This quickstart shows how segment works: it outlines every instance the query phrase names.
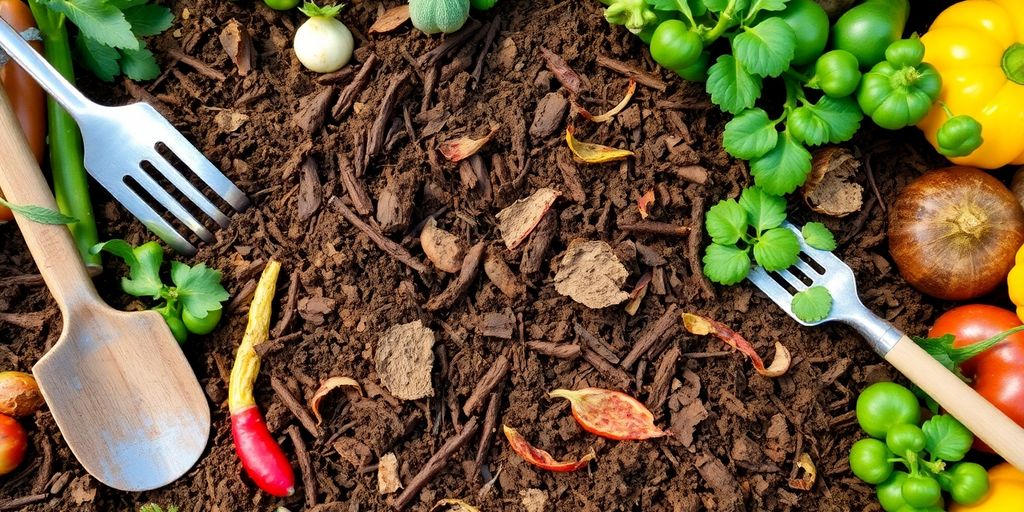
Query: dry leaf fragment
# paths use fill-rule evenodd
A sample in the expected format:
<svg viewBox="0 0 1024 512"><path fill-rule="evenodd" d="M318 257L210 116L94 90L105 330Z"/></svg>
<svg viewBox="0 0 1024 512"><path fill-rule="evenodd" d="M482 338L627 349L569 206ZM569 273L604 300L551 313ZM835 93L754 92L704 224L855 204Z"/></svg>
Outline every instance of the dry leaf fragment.
<svg viewBox="0 0 1024 512"><path fill-rule="evenodd" d="M621 160L636 155L632 151L623 149L618 149L603 145L578 141L574 136L574 127L570 125L566 130L566 140L569 147L575 156L577 161L588 163L603 163Z"/></svg>
<svg viewBox="0 0 1024 512"><path fill-rule="evenodd" d="M573 239L567 249L560 263L555 279L555 289L559 294L568 296L592 309L598 309L621 303L629 298L629 294L621 289L629 273L615 255L611 247L605 241L588 241L581 239Z"/></svg>
<svg viewBox="0 0 1024 512"><path fill-rule="evenodd" d="M816 467L807 452L802 452L796 463L797 467L803 471L803 476L801 477L788 480L788 484L791 488L799 490L807 491L811 490L816 480Z"/></svg>
<svg viewBox="0 0 1024 512"><path fill-rule="evenodd" d="M378 33L386 33L394 30L398 28L410 19L409 5L404 3L388 9L374 22L368 30L369 34Z"/></svg>
<svg viewBox="0 0 1024 512"><path fill-rule="evenodd" d="M433 512L444 507L450 507L445 510L461 512L480 512L480 509L469 504L462 500L449 498L438 500L438 502L429 510Z"/></svg>
<svg viewBox="0 0 1024 512"><path fill-rule="evenodd" d="M550 188L541 188L526 198L519 200L500 211L496 216L504 243L509 250L513 250L524 241L542 219L560 193Z"/></svg>
<svg viewBox="0 0 1024 512"><path fill-rule="evenodd" d="M595 116L573 100L574 106L583 118L596 123L602 123L610 121L619 113L625 109L635 92L636 88L636 80L630 79L626 93L622 100L614 107L610 110L603 114Z"/></svg>
<svg viewBox="0 0 1024 512"><path fill-rule="evenodd" d="M244 124L249 120L249 116L245 114L229 110L221 110L214 117L215 124L224 132L235 132Z"/></svg>
<svg viewBox="0 0 1024 512"><path fill-rule="evenodd" d="M805 203L815 212L836 217L844 217L861 209L863 188L855 179L861 164L848 149L830 146L815 151L811 171L801 191Z"/></svg>
<svg viewBox="0 0 1024 512"><path fill-rule="evenodd" d="M331 377L324 381L314 394L309 402L309 406L317 420L317 424L322 423L322 417L319 411L320 404L325 397L333 390L343 386L354 387L362 396L362 390L358 382L348 377Z"/></svg>
<svg viewBox="0 0 1024 512"><path fill-rule="evenodd" d="M525 293L526 289L524 284L516 277L497 251L492 250L488 250L484 264L484 270L489 279L502 293L511 298L515 298Z"/></svg>
<svg viewBox="0 0 1024 512"><path fill-rule="evenodd" d="M420 236L420 243L425 255L439 270L449 273L456 273L460 271L466 250L463 240L455 235L445 230L438 228L436 220L430 216L422 230Z"/></svg>
<svg viewBox="0 0 1024 512"><path fill-rule="evenodd" d="M378 494L382 495L394 493L399 489L403 487L400 480L398 472L398 462L395 453L388 453L380 457L378 464Z"/></svg>
<svg viewBox="0 0 1024 512"><path fill-rule="evenodd" d="M572 472L588 465L590 461L596 459L596 453L593 448L583 457L574 461L558 461L548 452L533 446L515 429L503 424L503 431L507 440L514 451L527 462L542 469L557 472Z"/></svg>
<svg viewBox="0 0 1024 512"><path fill-rule="evenodd" d="M474 139L467 137L462 137L441 143L439 150L445 158L452 162L458 162L467 158L475 154L495 136L498 130L498 127L492 127L490 132L482 138L478 139Z"/></svg>
<svg viewBox="0 0 1024 512"><path fill-rule="evenodd" d="M651 272L648 272L643 275L631 293L629 302L625 305L625 311L631 316L635 315L642 301L646 294L648 286L651 281L653 276Z"/></svg>
<svg viewBox="0 0 1024 512"><path fill-rule="evenodd" d="M765 368L764 363L751 344L743 337L722 323L695 314L683 313L682 317L684 326L688 332L698 335L713 335L746 355L751 361L756 371L764 377L777 377L787 373L791 363L791 356L787 348L777 341L775 344L776 353L773 360L769 367Z"/></svg>
<svg viewBox="0 0 1024 512"><path fill-rule="evenodd" d="M382 383L394 397L405 400L414 400L433 395L431 376L433 361L432 348L435 340L433 331L423 325L421 321L417 320L409 323L393 326L383 333L378 342L375 358L377 372Z"/></svg>
<svg viewBox="0 0 1024 512"><path fill-rule="evenodd" d="M237 20L231 18L219 35L219 40L229 58L235 65L240 76L246 76L251 70L253 57L255 53L253 45L247 29L240 24Z"/></svg>
<svg viewBox="0 0 1024 512"><path fill-rule="evenodd" d="M642 196L637 200L638 209L643 219L647 219L649 216L649 209L652 204L654 204L656 197L653 189L649 190Z"/></svg>
<svg viewBox="0 0 1024 512"><path fill-rule="evenodd" d="M578 74L570 68L563 58L544 47L541 47L541 54L545 61L546 67L554 74L556 78L569 92L573 96L577 95L580 90L582 81Z"/></svg>

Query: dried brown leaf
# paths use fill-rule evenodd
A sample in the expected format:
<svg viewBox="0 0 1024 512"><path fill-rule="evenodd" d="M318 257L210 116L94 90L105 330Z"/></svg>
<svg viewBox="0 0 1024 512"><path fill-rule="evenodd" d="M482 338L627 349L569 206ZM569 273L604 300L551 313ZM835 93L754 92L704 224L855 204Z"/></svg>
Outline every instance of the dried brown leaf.
<svg viewBox="0 0 1024 512"><path fill-rule="evenodd" d="M526 198L519 200L505 208L496 215L503 240L508 249L512 250L519 246L534 229L553 204L559 194L556 190L542 187Z"/></svg>
<svg viewBox="0 0 1024 512"><path fill-rule="evenodd" d="M811 490L816 480L817 471L815 465L807 452L802 452L796 463L797 467L803 471L803 476L801 477L788 480L788 484L791 488L799 490L807 491Z"/></svg>
<svg viewBox="0 0 1024 512"><path fill-rule="evenodd" d="M653 189L649 190L642 196L637 200L638 209L643 219L647 219L649 216L649 209L652 204L654 204L656 197Z"/></svg>
<svg viewBox="0 0 1024 512"><path fill-rule="evenodd" d="M394 453L388 453L380 457L378 464L378 494L382 495L394 493L399 489L403 487L399 477L399 467L397 458Z"/></svg>
<svg viewBox="0 0 1024 512"><path fill-rule="evenodd" d="M333 390L343 386L354 387L362 396L362 390L358 382L348 377L331 377L324 381L314 394L309 403L310 408L317 420L317 424L322 423L322 417L319 410L320 404L325 397Z"/></svg>
<svg viewBox="0 0 1024 512"><path fill-rule="evenodd" d="M652 273L648 272L643 275L632 292L630 294L630 301L625 305L625 310L630 316L634 316L638 310L641 303L646 294L649 283L652 281Z"/></svg>
<svg viewBox="0 0 1024 512"><path fill-rule="evenodd" d="M689 313L682 313L683 325L689 333L699 335L713 335L744 354L750 359L756 371L761 375L767 377L777 377L786 373L790 367L792 359L789 350L779 342L775 343L775 356L770 366L766 368L763 361L749 342L739 334L723 324L712 319Z"/></svg>
<svg viewBox="0 0 1024 512"><path fill-rule="evenodd" d="M409 5L404 3L388 9L374 22L368 30L368 34L379 33L385 33L393 31L401 26L410 19Z"/></svg>
<svg viewBox="0 0 1024 512"><path fill-rule="evenodd" d="M452 162L459 162L475 154L495 136L498 130L498 127L492 127L490 132L485 137L478 139L474 139L467 137L462 137L441 143L439 150L445 158Z"/></svg>
<svg viewBox="0 0 1024 512"><path fill-rule="evenodd" d="M619 113L626 108L634 94L636 89L636 81L631 78L626 93L622 100L614 107L610 110L602 114L595 116L576 102L572 101L574 106L583 118L596 123L602 123L610 121Z"/></svg>
<svg viewBox="0 0 1024 512"><path fill-rule="evenodd" d="M578 74L573 70L569 66L562 57L552 52L546 48L541 47L541 53L547 67L561 84L574 96L578 94L581 88L582 81Z"/></svg>
<svg viewBox="0 0 1024 512"><path fill-rule="evenodd" d="M219 35L219 40L229 58L235 65L240 76L245 76L251 71L253 57L255 53L253 45L247 29L240 24L237 20L231 19L227 23Z"/></svg>
<svg viewBox="0 0 1024 512"><path fill-rule="evenodd" d="M613 250L605 241L588 241L581 239L574 239L569 245L559 265L555 278L555 289L559 294L568 296L592 309L598 309L621 303L629 298L629 294L621 289L629 273L615 255Z"/></svg>
<svg viewBox="0 0 1024 512"><path fill-rule="evenodd" d="M635 153L629 150L614 148L598 144L584 142L577 140L574 136L574 127L570 125L566 130L566 142L578 161L586 163L603 163L622 160L631 156L635 156Z"/></svg>

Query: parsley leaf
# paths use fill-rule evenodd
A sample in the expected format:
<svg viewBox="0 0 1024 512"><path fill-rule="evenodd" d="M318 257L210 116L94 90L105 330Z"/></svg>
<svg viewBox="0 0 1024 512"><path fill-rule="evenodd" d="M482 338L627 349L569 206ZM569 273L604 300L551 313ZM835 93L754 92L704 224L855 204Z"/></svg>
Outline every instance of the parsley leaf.
<svg viewBox="0 0 1024 512"><path fill-rule="evenodd" d="M749 187L741 193L739 204L748 214L750 225L754 227L758 237L766 231L780 226L786 217L786 201L781 197L769 194L757 187Z"/></svg>
<svg viewBox="0 0 1024 512"><path fill-rule="evenodd" d="M792 297L791 310L797 318L807 323L817 322L827 318L831 309L833 301L831 294L827 289L821 286L813 286L797 293Z"/></svg>
<svg viewBox="0 0 1024 512"><path fill-rule="evenodd" d="M154 79L160 75L160 69L152 52L145 48L137 50L121 50L121 66L124 73L127 77L133 80L149 80Z"/></svg>
<svg viewBox="0 0 1024 512"><path fill-rule="evenodd" d="M756 184L766 192L776 195L782 195L790 193L805 182L811 168L811 155L806 148L792 137L788 131L783 131L774 149L764 155L751 161L750 168Z"/></svg>
<svg viewBox="0 0 1024 512"><path fill-rule="evenodd" d="M117 50L102 44L80 33L75 40L76 47L80 62L94 74L99 79L109 82L122 73L119 61L121 56Z"/></svg>
<svg viewBox="0 0 1024 512"><path fill-rule="evenodd" d="M754 260L767 271L779 271L787 268L796 262L799 252L799 243L795 233L786 228L778 227L767 230L759 236L753 246Z"/></svg>
<svg viewBox="0 0 1024 512"><path fill-rule="evenodd" d="M140 37L157 35L169 29L174 19L174 15L167 7L150 4L142 4L129 7L123 10L124 17L129 23L134 34Z"/></svg>
<svg viewBox="0 0 1024 512"><path fill-rule="evenodd" d="M776 77L789 68L790 61L793 59L796 46L796 36L792 28L781 18L772 17L764 20L752 27L745 27L732 39L732 50L738 62L751 73L763 77Z"/></svg>
<svg viewBox="0 0 1024 512"><path fill-rule="evenodd" d="M734 157L746 160L760 157L776 146L778 134L774 123L763 109L757 108L750 108L742 112L727 123L723 135L723 146Z"/></svg>
<svg viewBox="0 0 1024 512"><path fill-rule="evenodd" d="M948 414L942 414L929 419L921 426L926 438L926 448L933 458L954 462L963 459L973 442L973 434L957 420Z"/></svg>
<svg viewBox="0 0 1024 512"><path fill-rule="evenodd" d="M82 33L100 43L114 48L125 49L138 49L140 44L132 32L132 28L121 11L116 7L102 0L41 0L49 9L63 14L75 24Z"/></svg>
<svg viewBox="0 0 1024 512"><path fill-rule="evenodd" d="M78 219L62 214L59 212L42 206L13 204L0 197L0 206L3 206L33 222L40 224L58 225L78 223Z"/></svg>
<svg viewBox="0 0 1024 512"><path fill-rule="evenodd" d="M129 268L129 276L123 277L121 283L123 291L133 296L159 298L163 295L165 288L160 278L159 271L164 258L162 250L143 249L146 245L134 249L125 240L115 239L94 246L91 250L94 254L101 251L105 251L122 259ZM158 248L155 242L149 242Z"/></svg>
<svg viewBox="0 0 1024 512"><path fill-rule="evenodd" d="M810 145L819 145L827 142L836 143L847 141L854 135L859 128L863 114L856 102L849 97L836 99L823 95L816 104L802 106L794 109L789 118L788 123L799 140Z"/></svg>
<svg viewBox="0 0 1024 512"><path fill-rule="evenodd" d="M710 94L712 102L719 106L723 111L736 114L753 106L756 100L760 97L762 86L762 77L755 75L751 75L737 59L731 55L721 55L708 71L708 78L706 82L706 90Z"/></svg>
<svg viewBox="0 0 1024 512"><path fill-rule="evenodd" d="M724 245L713 243L707 247L703 260L705 275L712 281L725 285L733 285L743 280L750 271L751 263L748 252L733 245Z"/></svg>
<svg viewBox="0 0 1024 512"><path fill-rule="evenodd" d="M721 201L709 209L706 215L705 224L708 233L715 244L731 245L737 243L746 232L748 224L747 212L733 199L727 199Z"/></svg>
<svg viewBox="0 0 1024 512"><path fill-rule="evenodd" d="M177 296L189 313L198 318L203 318L211 311L217 310L222 307L221 303L230 297L220 282L222 274L218 271L207 267L205 262L192 267L176 261L171 263L171 278L177 289Z"/></svg>
<svg viewBox="0 0 1024 512"><path fill-rule="evenodd" d="M809 222L804 225L801 231L805 241L812 248L828 251L834 250L837 246L834 235L822 222Z"/></svg>

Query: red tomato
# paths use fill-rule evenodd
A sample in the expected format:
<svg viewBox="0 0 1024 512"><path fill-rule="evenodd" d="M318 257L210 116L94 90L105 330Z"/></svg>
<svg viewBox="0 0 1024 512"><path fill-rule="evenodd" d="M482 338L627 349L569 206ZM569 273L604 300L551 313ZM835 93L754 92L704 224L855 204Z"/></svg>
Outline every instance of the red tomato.
<svg viewBox="0 0 1024 512"><path fill-rule="evenodd" d="M1024 331L1010 336L992 348L961 364L961 371L972 380L971 387L1020 425L1024 427ZM940 316L928 334L930 338L952 333L956 338L955 347L967 346L984 340L1021 324L1020 320L1014 312L990 305L965 305L953 309ZM991 452L983 443L976 441L976 448Z"/></svg>
<svg viewBox="0 0 1024 512"><path fill-rule="evenodd" d="M11 472L21 463L24 458L27 447L27 437L26 433L20 424L14 419L6 415L0 414L0 475L6 474Z"/></svg>

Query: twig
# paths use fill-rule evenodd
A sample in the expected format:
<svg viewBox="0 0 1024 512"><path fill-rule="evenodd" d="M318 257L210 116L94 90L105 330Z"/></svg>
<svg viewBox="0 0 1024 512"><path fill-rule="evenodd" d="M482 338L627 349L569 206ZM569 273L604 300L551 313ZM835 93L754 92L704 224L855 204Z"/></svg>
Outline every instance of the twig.
<svg viewBox="0 0 1024 512"><path fill-rule="evenodd" d="M545 255L556 234L558 225L557 214L554 210L549 210L540 221L531 234L524 248L520 264L520 271L526 275L535 274L539 272L545 260Z"/></svg>
<svg viewBox="0 0 1024 512"><path fill-rule="evenodd" d="M664 92L667 88L665 82L653 75L639 69L632 65L611 58L604 55L598 55L596 61L597 65L622 74L628 77L636 80L636 82L659 91Z"/></svg>
<svg viewBox="0 0 1024 512"><path fill-rule="evenodd" d="M53 457L53 451L52 446L48 438L43 437L42 448L42 460L39 467L39 471L34 479L32 487L32 492L37 494L46 492L47 485L53 473L52 461Z"/></svg>
<svg viewBox="0 0 1024 512"><path fill-rule="evenodd" d="M290 326L294 318L296 310L298 292L299 278L299 272L294 269L291 275L284 308L283 306L281 317L270 334L272 338L280 338Z"/></svg>
<svg viewBox="0 0 1024 512"><path fill-rule="evenodd" d="M582 351L583 358L602 374L606 377L615 381L615 385L623 388L627 387L631 379L623 370L611 364L594 350L587 348Z"/></svg>
<svg viewBox="0 0 1024 512"><path fill-rule="evenodd" d="M627 369L633 366L640 357L641 357L649 350L673 328L678 328L680 322L677 305L673 303L668 305L660 318L650 325L640 334L635 343L633 348L622 361L622 367Z"/></svg>
<svg viewBox="0 0 1024 512"><path fill-rule="evenodd" d="M490 396L477 453L475 460L474 460L477 473L486 461L486 458L492 444L493 438L496 430L502 394L501 388L491 393Z"/></svg>
<svg viewBox="0 0 1024 512"><path fill-rule="evenodd" d="M258 282L254 279L249 279L239 292L236 293L225 309L229 312L239 312L240 308L248 303L253 296Z"/></svg>
<svg viewBox="0 0 1024 512"><path fill-rule="evenodd" d="M391 507L397 511L404 510L419 493L445 466L450 458L458 452L479 429L478 418L474 415L464 425L462 431L451 437L440 448L426 463L408 484L401 494L392 502Z"/></svg>
<svg viewBox="0 0 1024 512"><path fill-rule="evenodd" d="M287 335L271 338L264 342L257 344L254 349L258 356L261 358L282 348L287 343L293 341L302 337L303 333L301 332L294 332Z"/></svg>
<svg viewBox="0 0 1024 512"><path fill-rule="evenodd" d="M340 180L352 203L354 208L359 214L364 216L372 214L374 210L372 201L369 197L360 179L356 177L355 170L352 163L346 155L342 153L338 153L337 158L340 177Z"/></svg>
<svg viewBox="0 0 1024 512"><path fill-rule="evenodd" d="M319 429L315 421L307 410L298 400L281 380L274 376L271 376L271 386L281 401L298 420L308 432L316 438L320 435Z"/></svg>
<svg viewBox="0 0 1024 512"><path fill-rule="evenodd" d="M887 212L887 206L883 199L876 182L871 161L871 153L866 153L864 160L864 164L867 174L868 182L878 202L878 204L883 214Z"/></svg>
<svg viewBox="0 0 1024 512"><path fill-rule="evenodd" d="M9 510L16 509L40 502L45 500L50 495L43 493L37 494L15 498L0 502L0 510Z"/></svg>
<svg viewBox="0 0 1024 512"><path fill-rule="evenodd" d="M698 189L702 187L691 186L686 189L686 196L691 200L691 209L690 226L696 227L691 230L687 239L686 256L689 262L692 275L691 279L696 280L703 300L715 300L715 294L708 279L704 273L700 256L700 252L703 240L703 234L704 216L705 194Z"/></svg>
<svg viewBox="0 0 1024 512"><path fill-rule="evenodd" d="M674 346L663 355L658 364L653 381L649 389L647 404L649 409L658 416L668 397L668 390L675 373L677 363L681 355L678 347Z"/></svg>
<svg viewBox="0 0 1024 512"><path fill-rule="evenodd" d="M612 348L577 322L574 321L574 330L577 335L585 341L585 348L592 349L612 364L618 364L620 360L619 356L615 354Z"/></svg>
<svg viewBox="0 0 1024 512"><path fill-rule="evenodd" d="M171 48L165 51L178 61L191 67L201 74L215 80L222 81L226 79L225 75L204 62L188 55L179 49L175 48Z"/></svg>
<svg viewBox="0 0 1024 512"><path fill-rule="evenodd" d="M353 105L357 96L365 89L370 79L370 74L377 64L378 58L375 53L370 53L349 85L340 93L337 100L332 108L332 115L336 120L346 113Z"/></svg>
<svg viewBox="0 0 1024 512"><path fill-rule="evenodd" d="M510 368L510 362L507 356L503 353L497 358L477 385L462 407L463 414L468 416L474 413L483 403L485 399L506 377Z"/></svg>
<svg viewBox="0 0 1024 512"><path fill-rule="evenodd" d="M474 70L471 74L474 84L475 89L480 80L484 63L490 48L497 34L501 24L501 20L500 15L495 15L488 27L485 38L483 47L477 59Z"/></svg>
<svg viewBox="0 0 1024 512"><path fill-rule="evenodd" d="M424 272L428 269L423 263L414 257L405 249L393 241L384 236L380 231L362 220L359 216L342 203L335 195L330 201L330 204L336 208L348 222L368 235L371 240L387 254L418 272Z"/></svg>
<svg viewBox="0 0 1024 512"><path fill-rule="evenodd" d="M581 346L567 343L563 344L541 341L530 341L525 344L527 348L536 352L553 357L564 359L574 359L580 356L581 352Z"/></svg>
<svg viewBox="0 0 1024 512"><path fill-rule="evenodd" d="M303 482L305 498L305 505L308 510L316 505L316 497L318 493L318 483L311 464L311 460L300 432L297 426L291 425L286 430L296 453L296 456Z"/></svg>
<svg viewBox="0 0 1024 512"><path fill-rule="evenodd" d="M464 258L460 272L456 279L450 283L448 287L438 295L430 299L424 307L429 311L434 311L447 308L454 304L456 300L464 294L476 276L483 254L485 245L484 242L479 242L470 249Z"/></svg>
<svg viewBox="0 0 1024 512"><path fill-rule="evenodd" d="M691 229L687 226L681 226L668 223L653 221L642 221L633 223L618 224L619 229L629 232L646 234L681 237L688 235Z"/></svg>

